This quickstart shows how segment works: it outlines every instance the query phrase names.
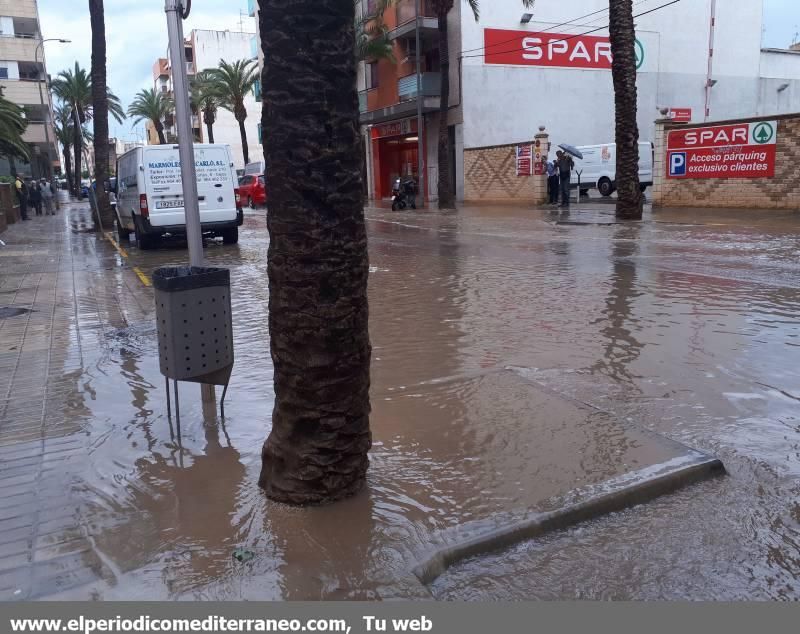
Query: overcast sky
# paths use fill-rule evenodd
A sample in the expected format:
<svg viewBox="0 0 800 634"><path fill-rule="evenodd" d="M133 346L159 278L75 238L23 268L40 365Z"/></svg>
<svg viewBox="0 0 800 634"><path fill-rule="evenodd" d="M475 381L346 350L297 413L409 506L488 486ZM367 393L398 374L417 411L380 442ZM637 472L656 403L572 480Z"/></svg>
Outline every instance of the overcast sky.
<svg viewBox="0 0 800 634"><path fill-rule="evenodd" d="M166 25L163 0L105 0L108 71L108 82L113 92L119 96L125 109L139 89L152 86L152 65L156 58L165 56L167 44ZM76 60L88 70L90 66L91 50L90 25L87 0L39 0L39 8L44 38L58 37L72 40L71 44L45 43L48 72L54 76L62 69L72 66ZM183 25L186 34L193 28L255 32L255 19L246 16L247 0L194 0L190 17ZM764 46L783 48L791 43L800 27L799 0L764 0ZM111 134L132 141L137 136L128 120L121 125L111 120ZM138 125L139 134L143 134L143 124Z"/></svg>

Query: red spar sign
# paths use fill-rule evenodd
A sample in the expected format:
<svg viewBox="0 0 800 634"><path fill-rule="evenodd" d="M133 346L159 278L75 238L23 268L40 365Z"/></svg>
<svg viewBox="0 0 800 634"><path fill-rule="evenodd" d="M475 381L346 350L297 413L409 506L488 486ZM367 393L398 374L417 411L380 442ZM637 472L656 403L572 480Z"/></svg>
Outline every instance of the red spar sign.
<svg viewBox="0 0 800 634"><path fill-rule="evenodd" d="M777 121L758 121L745 123L675 130L669 131L667 147L667 177L680 179L719 178L769 178L774 176L776 151Z"/></svg>

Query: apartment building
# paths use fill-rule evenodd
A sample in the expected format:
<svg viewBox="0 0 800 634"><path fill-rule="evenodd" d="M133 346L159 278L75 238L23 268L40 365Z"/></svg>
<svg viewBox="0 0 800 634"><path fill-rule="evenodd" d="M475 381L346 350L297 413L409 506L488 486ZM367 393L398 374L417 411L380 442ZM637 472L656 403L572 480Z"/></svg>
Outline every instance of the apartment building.
<svg viewBox="0 0 800 634"><path fill-rule="evenodd" d="M52 105L49 93L44 50L36 0L0 0L0 90L5 98L24 108L28 125L23 137L30 147L31 161L28 165L17 160L13 166L19 174L37 178L50 176L51 172L60 169L59 154L52 125ZM0 175L10 175L12 167L7 159L0 157Z"/></svg>
<svg viewBox="0 0 800 634"><path fill-rule="evenodd" d="M243 59L257 59L257 52L251 47L255 33L235 31L219 31L194 29L185 40L186 71L190 81L197 72L217 67L221 59L230 63ZM213 128L215 143L230 144L236 169L244 168L243 151L239 125L232 113L220 107L217 112ZM247 116L245 124L250 162L263 161L263 149L261 143L261 109L260 86L256 86L255 90L244 99ZM153 66L153 80L155 89L169 95L173 94L172 61L168 56L157 59ZM207 132L202 113L192 113L192 125L195 142L208 142ZM169 143L178 140L174 116L169 116L164 122L166 139ZM148 144L158 144L158 137L153 125L147 122L146 131Z"/></svg>

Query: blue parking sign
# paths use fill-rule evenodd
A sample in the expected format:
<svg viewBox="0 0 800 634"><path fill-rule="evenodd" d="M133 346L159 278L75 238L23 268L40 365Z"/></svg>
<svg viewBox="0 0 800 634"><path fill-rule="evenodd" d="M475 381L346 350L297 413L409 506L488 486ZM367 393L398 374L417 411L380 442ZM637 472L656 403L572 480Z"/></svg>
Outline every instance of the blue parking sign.
<svg viewBox="0 0 800 634"><path fill-rule="evenodd" d="M686 176L686 152L670 152L668 157L669 163L669 176Z"/></svg>

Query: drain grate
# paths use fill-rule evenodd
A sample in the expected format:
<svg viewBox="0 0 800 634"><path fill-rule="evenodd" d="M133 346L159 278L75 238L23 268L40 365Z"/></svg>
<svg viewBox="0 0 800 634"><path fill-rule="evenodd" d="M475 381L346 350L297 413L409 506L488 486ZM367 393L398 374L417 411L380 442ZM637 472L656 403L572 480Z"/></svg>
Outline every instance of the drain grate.
<svg viewBox="0 0 800 634"><path fill-rule="evenodd" d="M4 319L18 316L26 314L32 311L31 309L11 306L13 307L0 307L0 319Z"/></svg>

